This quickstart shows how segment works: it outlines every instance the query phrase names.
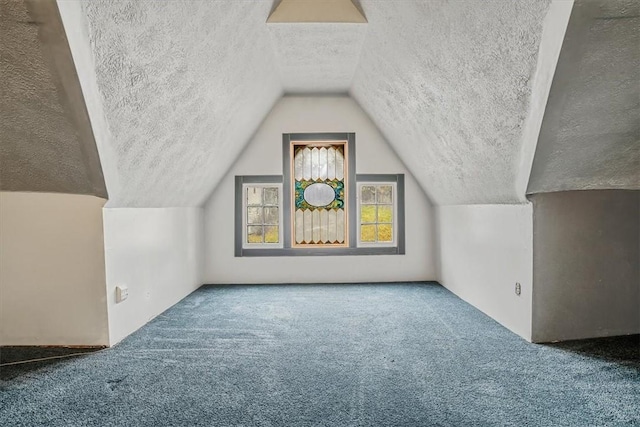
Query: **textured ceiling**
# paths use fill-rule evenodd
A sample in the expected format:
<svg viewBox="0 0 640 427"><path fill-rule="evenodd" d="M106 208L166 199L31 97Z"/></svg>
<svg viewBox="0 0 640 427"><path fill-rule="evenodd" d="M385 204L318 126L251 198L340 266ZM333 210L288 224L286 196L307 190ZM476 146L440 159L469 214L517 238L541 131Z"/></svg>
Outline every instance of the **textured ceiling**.
<svg viewBox="0 0 640 427"><path fill-rule="evenodd" d="M237 1L145 2L136 0L108 1L83 2L105 116L108 121L121 190L110 198L109 206L151 207L200 205L220 180L282 92L265 22L272 5L270 1Z"/></svg>
<svg viewBox="0 0 640 427"><path fill-rule="evenodd" d="M367 28L367 24L341 23L314 23L308 24L286 23L267 23L271 34L273 46L277 56L278 66L283 86L288 93L302 93L347 92L351 84L365 38Z"/></svg>
<svg viewBox="0 0 640 427"><path fill-rule="evenodd" d="M28 3L17 0L0 0L0 73L2 80L0 94L0 190L54 192L107 196L97 151L69 50L55 4L35 1Z"/></svg>
<svg viewBox="0 0 640 427"><path fill-rule="evenodd" d="M107 120L120 186L110 199L109 206L198 206L208 197L274 103L284 92L311 93L349 92L371 117L436 204L519 203L525 198L515 183L522 172L523 132L528 119L543 26L551 0L521 1L502 0L476 1L415 0L393 1L360 0L359 5L369 23L265 23L273 5L270 0L158 2L100 0L82 3L95 64L98 87Z"/></svg>
<svg viewBox="0 0 640 427"><path fill-rule="evenodd" d="M519 195L514 184L518 173L523 127L527 116L543 23L550 2L545 0L535 1L389 1L361 0L360 4L369 23L368 33L350 92L377 124L432 200L438 204L505 203L520 202L524 195Z"/></svg>
<svg viewBox="0 0 640 427"><path fill-rule="evenodd" d="M600 189L640 189L640 3L636 0L577 0L573 8L541 130L527 192L532 193L571 190Z"/></svg>

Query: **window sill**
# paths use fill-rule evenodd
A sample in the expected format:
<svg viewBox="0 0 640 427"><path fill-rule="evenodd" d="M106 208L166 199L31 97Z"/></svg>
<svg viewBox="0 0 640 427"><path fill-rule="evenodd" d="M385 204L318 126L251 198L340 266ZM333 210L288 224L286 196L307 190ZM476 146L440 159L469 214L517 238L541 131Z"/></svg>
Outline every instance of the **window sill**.
<svg viewBox="0 0 640 427"><path fill-rule="evenodd" d="M276 256L280 257L285 256L320 256L369 255L405 255L404 251L397 247L390 247L368 247L346 248L315 248L311 249L289 248L241 249L240 253L236 253L236 257L261 257Z"/></svg>

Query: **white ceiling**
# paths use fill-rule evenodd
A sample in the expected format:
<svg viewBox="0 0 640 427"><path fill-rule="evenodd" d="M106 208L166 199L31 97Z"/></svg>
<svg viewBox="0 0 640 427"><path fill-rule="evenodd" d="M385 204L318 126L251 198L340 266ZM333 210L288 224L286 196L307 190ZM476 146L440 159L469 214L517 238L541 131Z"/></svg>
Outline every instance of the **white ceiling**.
<svg viewBox="0 0 640 427"><path fill-rule="evenodd" d="M110 206L198 206L208 197L277 99L285 92L325 93L348 92L366 110L435 204L518 203L524 199L514 185L520 171L524 127L529 113L543 25L551 0L520 1L504 0L478 1L413 0L393 1L360 0L368 24L320 23L265 23L273 5L271 0L235 1L142 2L135 0L107 1L84 2L98 83L111 133L121 188L118 194L111 194Z"/></svg>

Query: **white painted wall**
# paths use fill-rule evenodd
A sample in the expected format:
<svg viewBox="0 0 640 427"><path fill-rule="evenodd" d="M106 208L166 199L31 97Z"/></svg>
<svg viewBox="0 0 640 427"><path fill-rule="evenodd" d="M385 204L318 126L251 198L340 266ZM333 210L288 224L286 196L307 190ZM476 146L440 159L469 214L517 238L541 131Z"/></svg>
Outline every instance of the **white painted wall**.
<svg viewBox="0 0 640 427"><path fill-rule="evenodd" d="M0 345L50 345L103 346L109 344L105 287L105 273L102 216L102 208L106 200L92 196L44 193L0 192Z"/></svg>
<svg viewBox="0 0 640 427"><path fill-rule="evenodd" d="M107 290L107 303L109 315L110 344L114 345L196 289L201 285L202 247L202 208L106 208L104 212L104 222ZM116 304L116 285L126 285L129 290L128 300Z"/></svg>
<svg viewBox="0 0 640 427"><path fill-rule="evenodd" d="M533 195L534 241L533 332L533 341L540 342L632 334L640 333L640 191L612 190L572 191Z"/></svg>
<svg viewBox="0 0 640 427"><path fill-rule="evenodd" d="M465 205L441 206L437 208L439 226L440 258L440 283L460 297L517 334L528 340L531 338L532 294L532 206L528 205ZM520 282L522 290L520 297L515 294L515 282Z"/></svg>
<svg viewBox="0 0 640 427"><path fill-rule="evenodd" d="M205 233L206 237L204 283L279 283L399 281L436 280L436 247L434 231L433 210L428 200L412 176L367 116L351 98L345 97L285 97L277 104L263 123L242 155L227 174L206 205L205 212ZM318 257L234 257L234 175L282 175L282 134L299 132L356 132L357 173L404 173L406 196L406 255Z"/></svg>

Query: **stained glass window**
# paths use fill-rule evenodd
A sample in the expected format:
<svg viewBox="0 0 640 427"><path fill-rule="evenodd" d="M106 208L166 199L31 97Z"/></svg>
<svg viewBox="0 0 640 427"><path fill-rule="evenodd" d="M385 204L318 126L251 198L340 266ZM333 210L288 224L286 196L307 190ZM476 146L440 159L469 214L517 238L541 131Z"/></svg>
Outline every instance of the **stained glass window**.
<svg viewBox="0 0 640 427"><path fill-rule="evenodd" d="M348 245L347 194L347 170L346 153L347 141L313 142L291 142L292 157L292 205L293 233L292 244L299 247L330 246L344 247Z"/></svg>
<svg viewBox="0 0 640 427"><path fill-rule="evenodd" d="M392 245L395 241L395 213L396 209L395 204L395 184L391 183L367 183L359 185L359 240L361 244L373 244Z"/></svg>
<svg viewBox="0 0 640 427"><path fill-rule="evenodd" d="M404 174L357 173L355 133L284 133L282 140L282 175L236 175L235 180L235 257L254 256L394 255L405 253L405 241Z"/></svg>
<svg viewBox="0 0 640 427"><path fill-rule="evenodd" d="M244 243L250 245L276 245L281 243L281 217L280 188L275 186L256 184L249 184L244 186L244 204L245 218Z"/></svg>

